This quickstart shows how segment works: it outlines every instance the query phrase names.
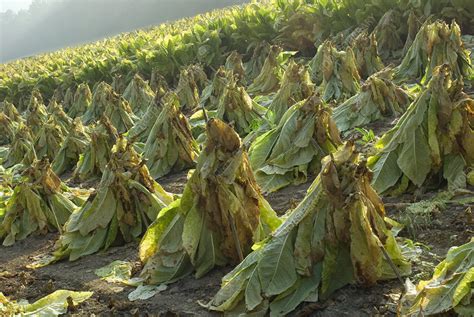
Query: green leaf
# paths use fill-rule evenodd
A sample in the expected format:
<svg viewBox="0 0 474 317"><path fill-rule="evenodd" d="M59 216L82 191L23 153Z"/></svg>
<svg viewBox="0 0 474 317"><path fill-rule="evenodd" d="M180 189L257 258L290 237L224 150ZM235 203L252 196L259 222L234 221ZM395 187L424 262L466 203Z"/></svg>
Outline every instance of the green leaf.
<svg viewBox="0 0 474 317"><path fill-rule="evenodd" d="M322 157L336 150L340 143L339 133L332 120L327 106L318 98L310 97L294 105L286 111L278 125L268 132L257 138L252 145L249 152L251 162L257 181L264 192L273 192L290 184L298 184L306 181L308 175L318 169Z"/></svg>
<svg viewBox="0 0 474 317"><path fill-rule="evenodd" d="M465 171L466 163L462 155L458 154L458 155L451 154L444 157L443 176L448 182L448 188L450 191L461 188L465 188L467 179Z"/></svg>
<svg viewBox="0 0 474 317"><path fill-rule="evenodd" d="M204 223L203 215L200 214L194 205L187 213L184 222L183 232L182 234L183 246L190 258L194 266L196 263L196 256L200 242L203 230ZM206 249L210 246L206 245Z"/></svg>
<svg viewBox="0 0 474 317"><path fill-rule="evenodd" d="M246 307L249 311L253 310L261 304L263 300L260 280L258 272L258 267L259 266L255 265L249 278L247 285L245 289L245 301Z"/></svg>
<svg viewBox="0 0 474 317"><path fill-rule="evenodd" d="M175 220L175 218L179 210L179 206L180 200L178 199L167 207L162 209L159 213L156 220L149 226L140 243L139 250L139 256L141 261L144 262L152 255L156 252L160 241L162 236L166 232L165 230L170 227L170 223Z"/></svg>
<svg viewBox="0 0 474 317"><path fill-rule="evenodd" d="M250 254L231 272L223 278L222 284L220 289L209 304L212 309L220 311L225 311L232 310L243 296L243 290L247 287L249 279L252 275L257 266L257 262L260 256L261 252L254 252ZM253 305L255 298L250 298L248 305ZM259 287L252 284L251 288ZM257 279L252 281L257 282Z"/></svg>
<svg viewBox="0 0 474 317"><path fill-rule="evenodd" d="M397 183L403 173L398 166L397 163L398 158L397 151L391 151L389 152L383 152L380 157L372 168L374 173L372 183L373 187L378 191L376 192L382 193L389 189Z"/></svg>
<svg viewBox="0 0 474 317"><path fill-rule="evenodd" d="M270 243L267 244L263 250L262 257L259 262L258 273L260 277L263 292L268 296L280 294L292 286L297 280L296 270L293 253L294 235L295 237L294 230L291 233L273 238Z"/></svg>
<svg viewBox="0 0 474 317"><path fill-rule="evenodd" d="M302 302L311 294L315 292L317 294L319 285L321 280L322 263L320 262L315 265L312 273L310 277L306 277L299 280L295 285L285 292L279 295L271 302L270 307L270 316L285 316L290 313Z"/></svg>
<svg viewBox="0 0 474 317"><path fill-rule="evenodd" d="M354 282L354 275L350 252L348 248L340 244L338 245L326 246L321 279L321 288L320 299L326 299L336 290L346 285Z"/></svg>
<svg viewBox="0 0 474 317"><path fill-rule="evenodd" d="M402 172L417 186L422 186L431 169L431 160L430 149L424 132L419 127L414 133L409 136L404 143L397 161L397 163Z"/></svg>

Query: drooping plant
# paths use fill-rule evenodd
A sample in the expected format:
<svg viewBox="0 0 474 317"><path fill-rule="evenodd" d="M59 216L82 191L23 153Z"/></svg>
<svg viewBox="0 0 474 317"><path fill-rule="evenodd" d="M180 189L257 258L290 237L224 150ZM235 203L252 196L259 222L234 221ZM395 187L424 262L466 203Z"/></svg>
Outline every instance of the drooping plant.
<svg viewBox="0 0 474 317"><path fill-rule="evenodd" d="M140 275L150 284L171 283L195 271L196 278L201 277L217 266L239 263L251 250L253 244L266 238L280 223L279 219L260 193L248 161L247 155L239 137L230 126L217 119L210 119L207 125L207 137L206 144L199 157L196 169L187 183L182 197L161 211L155 221L148 229L140 245L140 258L145 265Z"/></svg>
<svg viewBox="0 0 474 317"><path fill-rule="evenodd" d="M245 88L237 83L236 79L230 79L225 87L217 108L216 118L232 124L235 130L240 136L244 136L256 129L262 122L266 109L258 104L250 97Z"/></svg>
<svg viewBox="0 0 474 317"><path fill-rule="evenodd" d="M186 118L179 110L179 99L175 93L170 93L163 97L163 108L151 129L144 147L143 156L147 161L147 165L150 171L150 175L156 179L166 175L172 171L176 172L194 166L199 152L199 148L191 133L191 128Z"/></svg>
<svg viewBox="0 0 474 317"><path fill-rule="evenodd" d="M327 299L336 290L348 284L356 284L370 286L380 280L393 278L397 276L390 265L394 264L403 275L410 273L410 264L404 257L391 231L391 225L385 221L384 204L370 185L370 172L363 161L361 161L352 144L348 143L330 156L324 158L320 173L311 186L302 202L295 208L269 238L254 246L254 250L236 267L222 279L221 288L206 307L212 310L232 314L249 314L254 313L263 315L269 311L271 316L284 316L290 313L301 303L307 300L316 301Z"/></svg>
<svg viewBox="0 0 474 317"><path fill-rule="evenodd" d="M107 116L110 121L115 127L119 133L124 133L130 129L138 119L133 113L128 103L125 99L114 92L111 86L106 83L102 82L96 89L94 93L92 103L83 116L83 121L85 125L95 122L100 119L102 115Z"/></svg>
<svg viewBox="0 0 474 317"><path fill-rule="evenodd" d="M338 106L333 111L333 118L340 132L344 132L356 127L362 127L370 123L385 117L394 117L402 115L410 102L410 95L400 87L392 82L393 69L387 69L370 76L362 86L361 91Z"/></svg>
<svg viewBox="0 0 474 317"><path fill-rule="evenodd" d="M3 219L0 225L0 238L3 238L3 246L11 246L15 241L22 240L34 233L43 233L55 231L62 232L62 227L72 213L77 208L75 204L66 197L64 193L67 188L52 170L48 159L44 157L41 161L36 161L22 173L21 178L14 186L14 192L7 202Z"/></svg>
<svg viewBox="0 0 474 317"><path fill-rule="evenodd" d="M78 117L72 122L71 128L63 142L61 147L56 154L52 163L52 168L54 172L58 175L62 175L64 172L69 171L75 168L80 158L80 154L84 154L91 141L90 135L87 130L82 124L82 123Z"/></svg>
<svg viewBox="0 0 474 317"><path fill-rule="evenodd" d="M268 108L271 113L271 120L276 124L278 124L286 111L294 104L310 97L314 91L314 86L311 81L307 68L303 64L298 64L291 60L286 69L283 76L280 89L278 90Z"/></svg>
<svg viewBox="0 0 474 317"><path fill-rule="evenodd" d="M0 110L7 116L12 120L18 123L21 121L23 121L23 119L16 107L11 103L8 101L6 100L1 103L0 104Z"/></svg>
<svg viewBox="0 0 474 317"><path fill-rule="evenodd" d="M57 103L54 99L50 102L49 109L49 120L54 122L57 126L58 125L61 130L63 134L67 134L70 130L72 126L72 118L67 115L64 111L62 105Z"/></svg>
<svg viewBox="0 0 474 317"><path fill-rule="evenodd" d="M2 163L3 167L8 168L12 167L18 164L22 164L25 168L26 167L30 166L37 158L35 150L33 138L31 129L27 126L21 123L20 123L15 133L14 137L7 155L5 159Z"/></svg>
<svg viewBox="0 0 474 317"><path fill-rule="evenodd" d="M359 73L362 78L366 79L370 76L382 70L384 66L378 53L377 42L374 34L368 37L367 33L360 33L354 40L351 46L354 53L355 58L355 62Z"/></svg>
<svg viewBox="0 0 474 317"><path fill-rule="evenodd" d="M92 254L100 250L105 250L113 245L136 240L143 234L150 223L154 221L161 209L165 207L173 201L173 196L163 190L161 186L152 179L144 162L134 150L133 145L127 142L125 138L120 137L114 147L97 189L89 198L82 208L73 214L64 226L64 230L56 244L56 248L53 254L55 261L65 258L73 261L83 256Z"/></svg>
<svg viewBox="0 0 474 317"><path fill-rule="evenodd" d="M183 68L180 73L179 80L176 90L176 94L178 95L180 102L182 108L186 110L192 110L196 109L199 105L199 100L200 90L204 88L207 83L207 76L200 66L196 65L193 65L186 68Z"/></svg>
<svg viewBox="0 0 474 317"><path fill-rule="evenodd" d="M376 26L372 34L375 38L377 42L378 46L378 51L380 55L383 59L387 59L401 56L400 55L400 51L403 47L403 41L400 32L400 28L402 25L402 18L399 10L395 9L391 9L386 12L383 15Z"/></svg>
<svg viewBox="0 0 474 317"><path fill-rule="evenodd" d="M110 159L110 153L113 146L118 138L118 134L117 130L110 122L107 117L102 117L98 124L91 129L90 136L90 142L80 156L76 167L74 171L74 177L82 180L86 180L95 177L100 177L104 171L107 163Z"/></svg>
<svg viewBox="0 0 474 317"><path fill-rule="evenodd" d="M152 71L151 76L150 83L149 85L152 91L156 94L160 92L163 93L169 90L169 87L165 77L160 73L159 69L155 68Z"/></svg>
<svg viewBox="0 0 474 317"><path fill-rule="evenodd" d="M331 112L318 95L313 96L297 103L288 109L276 127L258 137L250 146L249 153L251 165L258 183L264 192L272 192L289 185L301 183L307 180L307 175L316 172L320 169L320 162L323 157L335 151L341 143L339 132L331 117Z"/></svg>
<svg viewBox="0 0 474 317"><path fill-rule="evenodd" d="M451 80L451 70L449 65L443 65L436 68L429 83L411 104L395 126L378 140L376 144L377 153L369 159L369 166L374 170L373 186L380 193L391 191L395 193L404 193L410 186L419 187L426 186L430 183L438 186L441 181L447 181L449 188L466 187L466 181L465 168L474 164L474 101L463 92L462 82Z"/></svg>
<svg viewBox="0 0 474 317"><path fill-rule="evenodd" d="M79 117L86 113L91 104L92 100L92 94L89 87L87 83L81 83L77 88L74 94L73 102L70 108L67 113L72 118Z"/></svg>
<svg viewBox="0 0 474 317"><path fill-rule="evenodd" d="M310 62L311 77L314 83L319 86L317 89L320 93L325 101L335 100L342 101L349 98L357 93L360 89L360 76L358 72L354 54L350 47L345 51L338 51L330 41L325 41L318 49L317 53Z"/></svg>
<svg viewBox="0 0 474 317"><path fill-rule="evenodd" d="M225 69L231 71L233 75L237 80L239 83L244 84L245 82L245 71L244 66L242 60L242 55L237 52L238 51L234 51L229 54L229 55L226 60L225 65L224 64Z"/></svg>
<svg viewBox="0 0 474 317"><path fill-rule="evenodd" d="M434 315L453 312L460 316L470 316L474 311L472 306L474 287L474 238L471 238L470 242L457 247L451 247L447 253L446 258L435 267L432 278L428 280L422 280L414 288L414 292L409 292L404 295L404 302L409 304L402 308L402 314L406 316L417 316L421 314L428 315Z"/></svg>
<svg viewBox="0 0 474 317"><path fill-rule="evenodd" d="M255 78L252 83L247 89L249 93L260 94L268 94L274 92L278 90L280 86L280 80L282 76L283 72L282 66L279 61L278 57L282 51L281 47L275 45L271 46L267 56L259 74Z"/></svg>
<svg viewBox="0 0 474 317"><path fill-rule="evenodd" d="M154 94L152 90L140 75L136 74L130 82L126 89L124 91L122 95L123 98L128 101L133 113L140 117L145 113L149 105L154 99Z"/></svg>
<svg viewBox="0 0 474 317"><path fill-rule="evenodd" d="M253 81L261 72L267 56L270 52L271 47L269 43L265 41L258 43L254 48L250 58L244 65L245 70L246 74L246 77L249 81Z"/></svg>
<svg viewBox="0 0 474 317"><path fill-rule="evenodd" d="M233 73L225 68L221 66L215 73L212 81L204 89L201 95L200 100L200 105L207 110L215 110L218 106L221 99L224 93L225 88L228 83L233 75Z"/></svg>
<svg viewBox="0 0 474 317"><path fill-rule="evenodd" d="M27 125L35 136L41 128L44 123L46 123L48 117L48 113L46 109L46 106L42 103L42 99L40 94L32 94L25 116Z"/></svg>
<svg viewBox="0 0 474 317"><path fill-rule="evenodd" d="M449 25L443 21L439 21L432 22L428 19L421 27L396 72L395 77L396 81L409 80L415 80L427 83L431 78L434 70L438 65L446 64L450 66L453 79L469 78L473 72L468 50L464 49L461 38L461 33L458 24L454 21Z"/></svg>
<svg viewBox="0 0 474 317"><path fill-rule="evenodd" d="M127 139L133 142L140 142L144 143L146 142L156 120L162 111L163 107L163 98L166 92L162 91L158 91L153 100L149 105L145 113L135 124L127 133Z"/></svg>
<svg viewBox="0 0 474 317"><path fill-rule="evenodd" d="M13 141L18 125L19 124L13 121L6 115L2 112L1 114L0 112L0 145L4 145L9 144Z"/></svg>
<svg viewBox="0 0 474 317"><path fill-rule="evenodd" d="M65 137L60 127L52 117L47 122L43 124L41 128L38 132L34 140L34 144L36 155L40 158L46 157L50 160L53 160L56 155L61 147Z"/></svg>

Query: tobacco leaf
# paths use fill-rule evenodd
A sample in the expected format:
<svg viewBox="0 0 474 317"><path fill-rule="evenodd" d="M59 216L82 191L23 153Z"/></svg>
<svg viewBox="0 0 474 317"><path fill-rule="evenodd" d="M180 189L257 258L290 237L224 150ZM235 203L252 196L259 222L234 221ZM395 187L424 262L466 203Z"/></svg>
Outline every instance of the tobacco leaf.
<svg viewBox="0 0 474 317"><path fill-rule="evenodd" d="M101 119L102 116L107 116L111 124L116 128L119 133L124 133L130 129L138 119L133 113L131 108L128 102L114 91L111 86L104 82L101 82L94 91L91 104L82 117L83 123L87 125L95 122Z"/></svg>
<svg viewBox="0 0 474 317"><path fill-rule="evenodd" d="M90 135L88 130L84 127L79 119L75 119L69 132L63 142L61 147L55 155L54 159L52 163L52 168L54 172L58 175L60 175L67 171L72 170L76 165L80 158L80 155L85 152L87 148L91 141Z"/></svg>
<svg viewBox="0 0 474 317"><path fill-rule="evenodd" d="M90 142L80 156L73 174L75 178L82 180L90 179L96 177L100 177L104 171L107 164L110 158L111 150L118 137L118 132L111 124L107 117L103 116L96 126L91 128L90 137Z"/></svg>
<svg viewBox="0 0 474 317"><path fill-rule="evenodd" d="M89 299L93 294L93 292L80 292L65 290L56 290L56 291L44 297L43 297L31 304L24 300L20 301L21 302L12 301L7 298L0 291L0 313L10 316L59 316L68 313L68 308L72 305L77 305Z"/></svg>
<svg viewBox="0 0 474 317"><path fill-rule="evenodd" d="M18 164L24 165L22 167L27 167L31 165L37 158L31 129L23 123L20 123L11 142L9 151L1 165L5 168L10 168Z"/></svg>
<svg viewBox="0 0 474 317"><path fill-rule="evenodd" d="M180 73L178 84L175 91L179 98L180 104L183 110L195 110L199 106L200 102L199 98L201 90L206 86L208 81L207 76L201 67L197 65L192 65L182 69Z"/></svg>
<svg viewBox="0 0 474 317"><path fill-rule="evenodd" d="M365 79L374 74L382 70L384 67L383 63L378 53L377 41L373 33L369 36L367 32L363 32L355 38L351 44L352 50L353 50L358 71L361 77Z"/></svg>
<svg viewBox="0 0 474 317"><path fill-rule="evenodd" d="M305 99L310 97L313 94L314 86L311 81L307 68L303 64L298 64L291 60L288 64L282 79L281 86L268 107L269 113L267 114L271 116L271 121L278 124L283 116L290 106Z"/></svg>
<svg viewBox="0 0 474 317"><path fill-rule="evenodd" d="M278 46L274 45L270 47L270 48L267 56L259 74L253 81L249 87L248 85L247 91L252 94L259 94L263 95L268 94L274 92L278 90L280 86L280 80L282 76L283 72L282 64L280 64L279 58L278 58L283 49Z"/></svg>
<svg viewBox="0 0 474 317"><path fill-rule="evenodd" d="M356 94L360 89L360 76L357 69L354 53L350 47L345 51L340 51L334 46L332 42L328 40L319 46L316 54L309 64L313 82L318 86L317 90L321 95L324 101L336 100L337 101L342 101Z"/></svg>
<svg viewBox="0 0 474 317"><path fill-rule="evenodd" d="M77 88L74 94L74 98L71 107L67 110L68 115L72 118L81 117L88 109L92 101L92 94L89 87L87 83L81 83Z"/></svg>
<svg viewBox="0 0 474 317"><path fill-rule="evenodd" d="M244 87L237 83L236 79L230 79L225 88L217 106L217 112L215 117L227 123L230 123L238 134L243 137L255 130L266 121L264 117L267 110L252 100Z"/></svg>

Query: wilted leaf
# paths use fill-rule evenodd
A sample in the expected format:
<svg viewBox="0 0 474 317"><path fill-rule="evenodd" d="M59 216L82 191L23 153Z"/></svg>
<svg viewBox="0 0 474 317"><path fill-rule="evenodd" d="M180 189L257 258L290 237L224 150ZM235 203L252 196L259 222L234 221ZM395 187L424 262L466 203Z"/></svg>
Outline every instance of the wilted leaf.
<svg viewBox="0 0 474 317"><path fill-rule="evenodd" d="M327 102L331 100L342 101L356 94L360 89L360 78L355 61L355 57L351 48L348 48L347 51L339 51L334 47L333 43L328 40L319 46L316 54L309 64L313 81L318 86L317 90L321 95L323 100Z"/></svg>
<svg viewBox="0 0 474 317"><path fill-rule="evenodd" d="M11 316L42 316L46 317L53 316L58 316L67 313L70 301L75 305L77 305L85 301L92 296L93 292L79 292L64 290L58 290L42 298L31 304L26 301L14 302L16 301L10 301L0 293L0 311Z"/></svg>
<svg viewBox="0 0 474 317"><path fill-rule="evenodd" d="M132 263L120 260L116 260L105 266L94 271L95 274L108 282L115 283L125 282L129 280L131 276L133 267Z"/></svg>
<svg viewBox="0 0 474 317"><path fill-rule="evenodd" d="M457 23L453 19L451 26L440 20L432 22L429 18L421 27L397 70L395 76L396 80L408 80L412 79L421 80L425 83L429 82L437 66L444 64L448 65L451 70L453 78L457 79L465 77L469 78L473 72L468 51L464 49L462 45L460 29Z"/></svg>
<svg viewBox="0 0 474 317"><path fill-rule="evenodd" d="M177 172L187 168L193 167L197 158L199 150L198 145L191 133L191 128L186 118L179 110L179 101L175 93L168 93L163 99L163 108L153 125L147 138L143 152L143 156L147 161L147 165L150 171L151 176L156 179L166 175L172 172Z"/></svg>
<svg viewBox="0 0 474 317"><path fill-rule="evenodd" d="M370 76L361 88L361 91L356 94L334 109L333 114L333 118L339 130L343 132L356 127L360 127L385 117L392 117L403 114L410 101L409 96L404 90L394 84L391 80L391 70L388 69Z"/></svg>
<svg viewBox="0 0 474 317"><path fill-rule="evenodd" d="M123 91L122 97L128 101L133 112L135 114L139 117L143 116L151 102L153 102L154 96L153 92L146 82L137 74L136 74L130 82L126 89Z"/></svg>
<svg viewBox="0 0 474 317"><path fill-rule="evenodd" d="M167 286L163 284L157 286L151 285L142 285L138 286L135 290L130 293L129 292L128 299L131 301L142 300L146 300L154 296L160 292L166 290Z"/></svg>

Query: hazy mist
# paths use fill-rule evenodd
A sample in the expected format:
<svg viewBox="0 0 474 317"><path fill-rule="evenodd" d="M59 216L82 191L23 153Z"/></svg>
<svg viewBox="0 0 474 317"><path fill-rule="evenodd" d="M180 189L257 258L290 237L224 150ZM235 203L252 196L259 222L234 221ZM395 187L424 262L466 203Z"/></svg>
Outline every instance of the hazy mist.
<svg viewBox="0 0 474 317"><path fill-rule="evenodd" d="M249 2L245 0L34 0L28 10L22 10L16 13L9 11L0 14L0 63L73 45L94 41L109 36L168 21L190 16L217 8Z"/></svg>

